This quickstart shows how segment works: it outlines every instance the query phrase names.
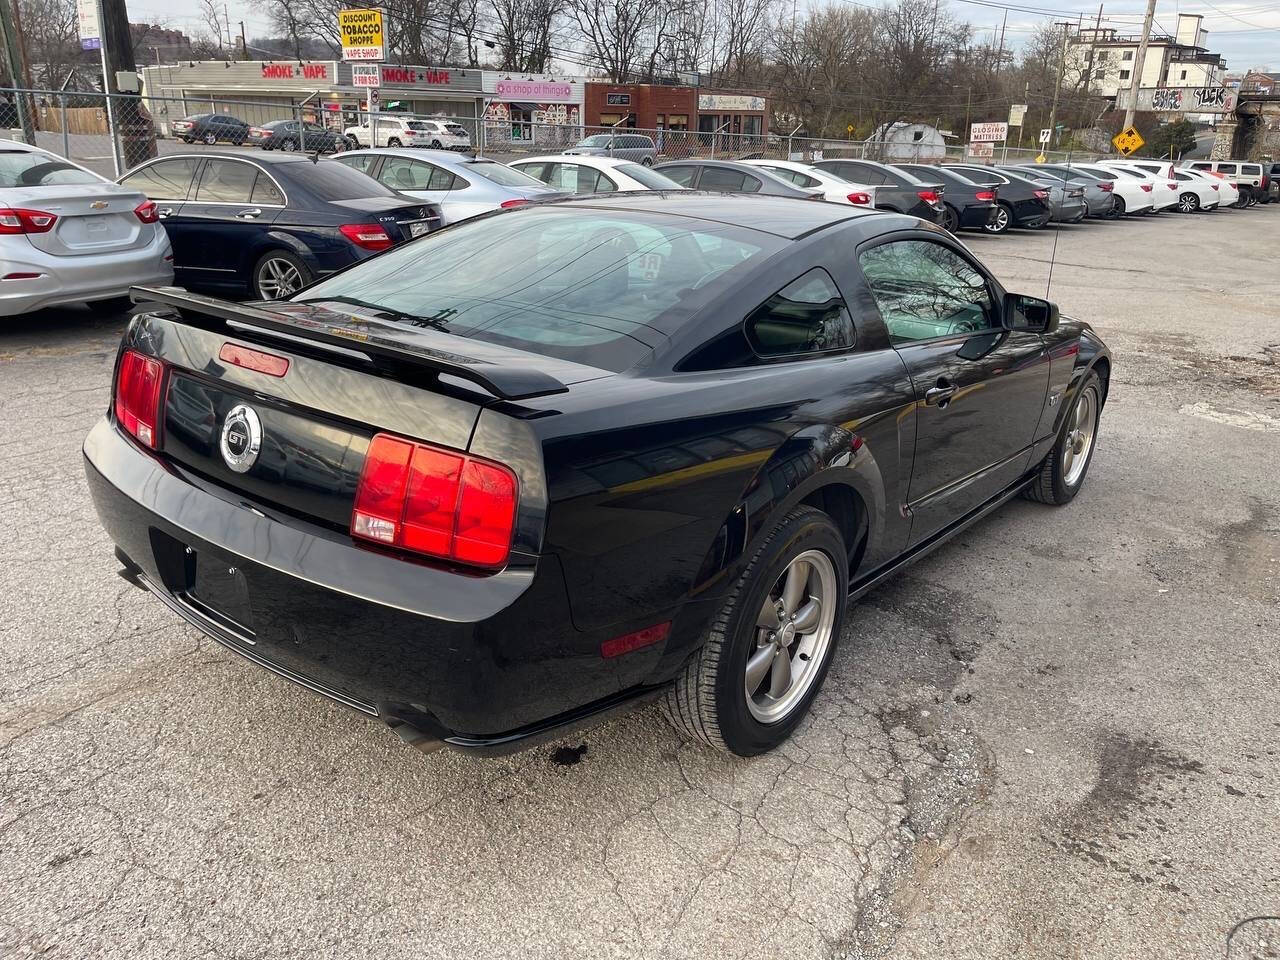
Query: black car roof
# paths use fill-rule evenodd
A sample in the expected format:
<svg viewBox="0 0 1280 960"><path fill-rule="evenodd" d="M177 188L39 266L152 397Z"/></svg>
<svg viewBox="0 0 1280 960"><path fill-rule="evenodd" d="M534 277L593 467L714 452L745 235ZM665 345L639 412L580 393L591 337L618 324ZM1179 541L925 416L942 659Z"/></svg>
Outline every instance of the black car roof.
<svg viewBox="0 0 1280 960"><path fill-rule="evenodd" d="M640 191L610 194L561 201L555 206L587 207L597 209L634 210L729 224L770 234L787 239L794 239L839 222L857 219L879 220L896 215L864 208L797 198L750 194L729 194L683 190L679 191Z"/></svg>

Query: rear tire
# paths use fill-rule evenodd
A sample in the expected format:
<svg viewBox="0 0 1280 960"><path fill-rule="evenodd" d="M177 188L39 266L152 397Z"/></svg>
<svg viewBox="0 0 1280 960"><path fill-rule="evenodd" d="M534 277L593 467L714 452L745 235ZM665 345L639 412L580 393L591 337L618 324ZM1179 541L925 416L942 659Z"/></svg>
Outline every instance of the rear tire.
<svg viewBox="0 0 1280 960"><path fill-rule="evenodd" d="M1041 463L1037 476L1025 494L1030 499L1054 505L1062 505L1073 499L1084 483L1096 444L1103 395L1101 381L1097 373L1091 370L1087 373L1074 398L1072 410L1066 417L1054 447Z"/></svg>
<svg viewBox="0 0 1280 960"><path fill-rule="evenodd" d="M282 142L281 149L287 152L294 152L297 148L297 141L290 139L286 139Z"/></svg>
<svg viewBox="0 0 1280 960"><path fill-rule="evenodd" d="M949 205L944 205L944 211L941 225L947 230L952 233L958 232L959 224L959 216L956 210Z"/></svg>
<svg viewBox="0 0 1280 960"><path fill-rule="evenodd" d="M1127 211L1127 207L1123 197L1117 196L1116 195L1113 210L1113 216L1117 217L1121 217L1125 215Z"/></svg>
<svg viewBox="0 0 1280 960"><path fill-rule="evenodd" d="M998 202L997 207L988 223L983 226L984 232L995 235L1005 234L1011 228L1013 221L1013 211L1006 202Z"/></svg>
<svg viewBox="0 0 1280 960"><path fill-rule="evenodd" d="M299 257L285 250L277 249L263 254L255 264L250 282L252 295L259 300L280 299L298 291L312 280L311 271Z"/></svg>
<svg viewBox="0 0 1280 960"><path fill-rule="evenodd" d="M829 669L840 634L848 591L847 547L830 516L813 507L799 506L783 519L756 552L707 631L702 648L690 660L665 698L665 710L673 726L691 738L740 756L752 756L771 750L786 740L805 716ZM796 628L801 622L815 626L811 632Z"/></svg>
<svg viewBox="0 0 1280 960"><path fill-rule="evenodd" d="M1189 192L1180 195L1178 201L1178 208L1181 213L1194 213L1198 211L1200 207L1200 203L1196 194Z"/></svg>
<svg viewBox="0 0 1280 960"><path fill-rule="evenodd" d="M207 131L201 139L204 144L212 146L216 145L218 137L213 131Z"/></svg>
<svg viewBox="0 0 1280 960"><path fill-rule="evenodd" d="M641 160L642 165L649 167L653 166L654 162L654 158L647 156Z"/></svg>
<svg viewBox="0 0 1280 960"><path fill-rule="evenodd" d="M443 144L437 139L433 139L430 145L431 149L441 149Z"/></svg>

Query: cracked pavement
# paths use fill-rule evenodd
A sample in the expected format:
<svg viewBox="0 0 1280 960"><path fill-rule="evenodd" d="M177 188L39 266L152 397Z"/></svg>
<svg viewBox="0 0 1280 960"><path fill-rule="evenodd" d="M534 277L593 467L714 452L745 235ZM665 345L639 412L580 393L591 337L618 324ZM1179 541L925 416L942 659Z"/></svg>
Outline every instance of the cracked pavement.
<svg viewBox="0 0 1280 960"><path fill-rule="evenodd" d="M557 743L501 760L413 752L389 731L223 651L121 579L86 492L78 446L104 408L120 321L63 309L0 322L0 956L85 957L775 957L1196 957L1225 954L1231 927L1253 915L1280 914L1280 799L1275 639L1280 633L1280 524L1275 465L1280 454L1280 300L1264 244L1276 232L1280 208L1071 227L1004 238L964 237L1012 289L1041 295L1055 239L1053 295L1066 313L1093 321L1116 352L1115 376L1087 486L1065 509L1016 501L853 607L825 689L794 740L773 755L740 761L682 741L652 705ZM1232 942L1232 957L1274 955L1276 925L1258 921Z"/></svg>

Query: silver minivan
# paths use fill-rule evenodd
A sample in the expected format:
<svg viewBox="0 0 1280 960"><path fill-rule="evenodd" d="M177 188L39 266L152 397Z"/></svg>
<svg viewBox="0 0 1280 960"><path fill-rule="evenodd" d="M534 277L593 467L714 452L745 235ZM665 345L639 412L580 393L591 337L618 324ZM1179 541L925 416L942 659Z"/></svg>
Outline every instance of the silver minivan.
<svg viewBox="0 0 1280 960"><path fill-rule="evenodd" d="M625 133L606 133L588 136L577 144L563 151L565 155L584 155L607 156L631 161L650 166L654 163L657 151L654 141L646 135Z"/></svg>

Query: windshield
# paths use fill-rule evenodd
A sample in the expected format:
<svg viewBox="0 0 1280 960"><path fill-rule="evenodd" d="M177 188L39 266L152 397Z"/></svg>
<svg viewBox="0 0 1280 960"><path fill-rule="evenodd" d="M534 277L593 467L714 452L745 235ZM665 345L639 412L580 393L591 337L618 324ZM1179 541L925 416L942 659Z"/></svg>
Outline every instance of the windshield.
<svg viewBox="0 0 1280 960"><path fill-rule="evenodd" d="M614 167L618 172L627 176L652 190L683 190L687 188L661 173L639 164L631 163L623 163Z"/></svg>
<svg viewBox="0 0 1280 960"><path fill-rule="evenodd" d="M361 172L352 169L339 162L330 160L321 160L314 164L308 163L306 167L297 163L295 172L301 171L301 181L316 194L326 200L342 200L397 196L396 192Z"/></svg>
<svg viewBox="0 0 1280 960"><path fill-rule="evenodd" d="M103 183L102 179L54 155L28 151L2 151L0 155L0 187L10 188L62 184L90 184Z"/></svg>
<svg viewBox="0 0 1280 960"><path fill-rule="evenodd" d="M545 183L526 174L495 161L479 160L466 164L465 168L467 172L476 174L494 183L505 186L526 188L530 187L545 188Z"/></svg>
<svg viewBox="0 0 1280 960"><path fill-rule="evenodd" d="M309 287L299 301L365 305L387 312L390 319L620 372L636 364L664 339L660 320L706 288L713 293L781 247L772 237L732 225L633 212L624 215L587 208L526 207L518 211L463 223L388 252Z"/></svg>
<svg viewBox="0 0 1280 960"><path fill-rule="evenodd" d="M579 142L577 146L584 147L604 147L608 146L613 138L612 135L604 134L600 134L587 137Z"/></svg>

